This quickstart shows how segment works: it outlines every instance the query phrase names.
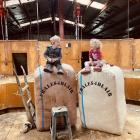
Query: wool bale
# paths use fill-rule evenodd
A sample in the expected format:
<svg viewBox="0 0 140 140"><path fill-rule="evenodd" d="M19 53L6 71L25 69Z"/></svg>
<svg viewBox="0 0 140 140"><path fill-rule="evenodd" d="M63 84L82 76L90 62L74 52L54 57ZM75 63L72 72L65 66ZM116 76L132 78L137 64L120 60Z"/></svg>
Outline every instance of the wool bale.
<svg viewBox="0 0 140 140"><path fill-rule="evenodd" d="M52 107L59 106L67 106L69 113L70 120L71 126L74 126L76 123L76 113L77 115L76 107L77 99L78 101L77 95L78 97L77 90L77 84L75 73L73 69L70 65L64 64L62 66L64 70L64 75L57 74L57 70L54 66L53 71L54 69L53 73L44 72L43 69L43 67L38 67L35 71L35 87L34 85L35 91L35 99L36 119L36 123L37 129L41 131L44 130L49 130L50 126L51 110ZM62 122L61 120L60 124Z"/></svg>
<svg viewBox="0 0 140 140"><path fill-rule="evenodd" d="M92 67L91 73L90 74L82 75L80 70L78 74L78 81L79 99L79 103L80 113L82 124L83 126L88 128L102 131L120 135L122 133L125 122L126 116L126 106L124 90L124 79L122 70L119 67L115 66L106 65L102 67L102 72L94 72Z"/></svg>

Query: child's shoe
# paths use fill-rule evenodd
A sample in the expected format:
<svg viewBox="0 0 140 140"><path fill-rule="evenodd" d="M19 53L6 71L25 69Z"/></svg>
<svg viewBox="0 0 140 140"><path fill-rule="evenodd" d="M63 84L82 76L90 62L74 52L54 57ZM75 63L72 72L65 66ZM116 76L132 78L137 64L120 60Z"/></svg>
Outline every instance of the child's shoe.
<svg viewBox="0 0 140 140"><path fill-rule="evenodd" d="M83 68L85 69L81 70L81 74L89 74L91 72L90 68Z"/></svg>
<svg viewBox="0 0 140 140"><path fill-rule="evenodd" d="M45 72L52 73L54 71L52 69L48 68L45 67L44 70Z"/></svg>
<svg viewBox="0 0 140 140"><path fill-rule="evenodd" d="M94 72L101 72L102 71L102 67L97 66L93 68Z"/></svg>
<svg viewBox="0 0 140 140"><path fill-rule="evenodd" d="M61 70L60 68L57 72L57 74L62 74L63 76L64 72L62 69Z"/></svg>

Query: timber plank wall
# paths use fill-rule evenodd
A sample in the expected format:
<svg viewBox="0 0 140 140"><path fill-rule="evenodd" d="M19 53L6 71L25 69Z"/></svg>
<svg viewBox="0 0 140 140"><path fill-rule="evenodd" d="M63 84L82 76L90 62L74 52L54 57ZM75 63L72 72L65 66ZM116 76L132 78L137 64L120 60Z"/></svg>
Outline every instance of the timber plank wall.
<svg viewBox="0 0 140 140"><path fill-rule="evenodd" d="M38 53L37 48L37 41L33 40L18 41L14 40L16 41L12 41L8 40L10 41L0 41L0 74L7 75L13 75L13 62L12 53L27 53L27 59L28 73L32 73L34 70L34 69L36 66Z"/></svg>
<svg viewBox="0 0 140 140"><path fill-rule="evenodd" d="M12 57L12 53L27 53L27 61L28 71L29 73L33 73L34 69L40 64L45 66L45 61L46 61L43 55L44 52L46 48L46 46L50 45L50 41L41 41L37 42L36 40L32 40L18 41L14 40L16 41L0 41L0 74L9 75L13 75L13 71L12 67L13 63ZM101 40L103 44L102 49L103 58L109 63L116 65L122 68L127 69L140 68L140 39L103 39L105 40ZM89 44L89 40L75 41L77 40L65 40L61 42L62 52L62 63L67 63L73 66L76 71L79 71L81 68L81 62L82 58L81 56L82 52L87 52L90 48ZM67 48L65 47L67 43L71 43L71 47Z"/></svg>
<svg viewBox="0 0 140 140"><path fill-rule="evenodd" d="M101 40L103 45L102 44L102 49L103 59L104 59L109 63L116 65L124 69L129 69L140 68L140 39L135 39L137 40L131 39L103 39L105 40ZM63 55L62 61L63 63L67 63L73 66L76 71L78 71L81 69L81 65L82 55L81 57L82 52L87 52L90 48L89 44L89 40L75 41L77 40L66 40L61 42L62 52L62 57ZM39 54L40 56L40 63L41 65L45 65L45 62L43 54L45 50L45 47L51 43L48 42L39 42L40 48L41 46ZM67 43L71 43L71 48L67 48L65 47Z"/></svg>

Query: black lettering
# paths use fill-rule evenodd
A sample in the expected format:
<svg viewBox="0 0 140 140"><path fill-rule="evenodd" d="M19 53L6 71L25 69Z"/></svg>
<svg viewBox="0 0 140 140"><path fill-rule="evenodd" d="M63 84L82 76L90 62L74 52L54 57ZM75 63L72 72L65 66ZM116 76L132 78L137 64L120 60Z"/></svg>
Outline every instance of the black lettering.
<svg viewBox="0 0 140 140"><path fill-rule="evenodd" d="M45 87L43 88L46 90L49 88Z"/></svg>
<svg viewBox="0 0 140 140"><path fill-rule="evenodd" d="M83 92L83 90L84 89L80 88L80 92Z"/></svg>
<svg viewBox="0 0 140 140"><path fill-rule="evenodd" d="M97 85L97 82L94 82L94 85Z"/></svg>
<svg viewBox="0 0 140 140"><path fill-rule="evenodd" d="M70 90L71 93L73 93L73 90Z"/></svg>
<svg viewBox="0 0 140 140"><path fill-rule="evenodd" d="M111 91L109 90L105 92L107 92L107 93Z"/></svg>
<svg viewBox="0 0 140 140"><path fill-rule="evenodd" d="M61 81L61 85L64 85L64 82Z"/></svg>
<svg viewBox="0 0 140 140"><path fill-rule="evenodd" d="M106 86L105 91L109 89L107 88Z"/></svg>
<svg viewBox="0 0 140 140"><path fill-rule="evenodd" d="M43 90L40 92L44 94L45 92L45 90Z"/></svg>
<svg viewBox="0 0 140 140"><path fill-rule="evenodd" d="M101 88L105 87L104 86L104 84L101 84Z"/></svg>
<svg viewBox="0 0 140 140"><path fill-rule="evenodd" d="M92 80L90 84L93 85L94 84Z"/></svg>
<svg viewBox="0 0 140 140"><path fill-rule="evenodd" d="M70 91L70 85L69 85L67 87Z"/></svg>
<svg viewBox="0 0 140 140"><path fill-rule="evenodd" d="M56 85L56 81L54 81L54 85Z"/></svg>
<svg viewBox="0 0 140 140"><path fill-rule="evenodd" d="M82 85L83 90L84 88L86 87Z"/></svg>
<svg viewBox="0 0 140 140"><path fill-rule="evenodd" d="M47 84L47 86L45 87L49 88L51 87Z"/></svg>
<svg viewBox="0 0 140 140"><path fill-rule="evenodd" d="M64 85L66 88L67 85L65 81Z"/></svg>
<svg viewBox="0 0 140 140"><path fill-rule="evenodd" d="M46 90L55 85L61 85L65 87L69 90L70 93L73 93L72 87L65 82L61 81L53 81L55 82L51 82L45 86L43 90L41 91L42 95L44 94ZM81 87L80 92L84 91L83 90L83 88L85 88L83 85L82 88Z"/></svg>
<svg viewBox="0 0 140 140"><path fill-rule="evenodd" d="M86 82L84 85L86 88L88 86Z"/></svg>
<svg viewBox="0 0 140 140"><path fill-rule="evenodd" d="M98 82L97 86L101 86L101 84L102 83Z"/></svg>
<svg viewBox="0 0 140 140"><path fill-rule="evenodd" d="M108 96L112 96L112 93L108 93Z"/></svg>
<svg viewBox="0 0 140 140"><path fill-rule="evenodd" d="M52 81L50 84L51 88L53 85Z"/></svg>
<svg viewBox="0 0 140 140"><path fill-rule="evenodd" d="M96 85L102 88L106 91L107 94L108 94L108 96L112 96L112 94L111 91L108 89L108 87L104 87L104 84L101 83L101 82L95 81L95 82L91 81L84 84L84 86L82 85L82 87L80 88L80 90L79 90L80 94L82 94L82 92L83 92L84 88L88 87L88 86L91 86L91 85ZM69 88L69 87L68 88ZM70 90L70 89L69 89Z"/></svg>
<svg viewBox="0 0 140 140"><path fill-rule="evenodd" d="M90 86L90 82L86 83L89 85L87 86Z"/></svg>

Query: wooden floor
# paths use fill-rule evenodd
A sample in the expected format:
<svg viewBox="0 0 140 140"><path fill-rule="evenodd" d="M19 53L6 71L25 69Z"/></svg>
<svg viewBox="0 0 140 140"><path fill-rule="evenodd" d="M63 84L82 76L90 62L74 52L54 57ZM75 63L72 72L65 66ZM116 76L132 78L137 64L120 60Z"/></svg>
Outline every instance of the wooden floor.
<svg viewBox="0 0 140 140"><path fill-rule="evenodd" d="M128 109L128 112L127 119L123 134L120 136L110 134L102 132L84 129L82 129L79 117L79 112L78 115L78 120L76 126L76 130L73 135L74 140L140 140L140 106L132 105L127 105ZM22 127L24 123L26 120L26 116L24 111L16 112L11 112L4 114L0 115L0 140L50 140L50 133L48 132L38 132L36 129L32 130L25 134L22 133ZM65 140L68 138L60 138L60 140Z"/></svg>

